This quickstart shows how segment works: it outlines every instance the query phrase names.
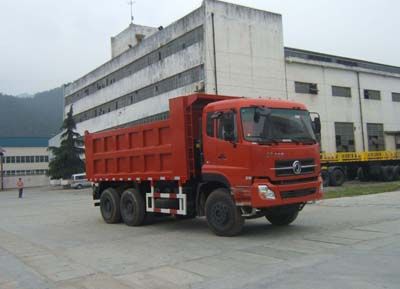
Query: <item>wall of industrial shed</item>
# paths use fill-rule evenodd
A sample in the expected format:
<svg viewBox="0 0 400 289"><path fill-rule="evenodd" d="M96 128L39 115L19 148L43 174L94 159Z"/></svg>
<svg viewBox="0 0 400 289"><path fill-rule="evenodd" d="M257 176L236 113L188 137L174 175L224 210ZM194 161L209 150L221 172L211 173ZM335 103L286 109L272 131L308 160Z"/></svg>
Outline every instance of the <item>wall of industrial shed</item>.
<svg viewBox="0 0 400 289"><path fill-rule="evenodd" d="M15 189L17 188L16 184L19 178L21 178L24 183L25 191L24 189L25 194L29 194L29 189L27 188L48 186L50 184L49 179L50 178L45 175L30 175L26 176L5 176L4 179L4 189L7 190L11 189Z"/></svg>
<svg viewBox="0 0 400 289"><path fill-rule="evenodd" d="M169 111L169 99L182 95L193 93L201 83L195 83L184 87L144 100L133 105L127 106L103 115L81 122L77 124L77 131L83 135L85 131L94 132L105 130L105 129L117 127L133 121L151 116L157 114Z"/></svg>
<svg viewBox="0 0 400 289"><path fill-rule="evenodd" d="M204 61L202 55L203 44L200 42L185 49L141 70L112 84L89 95L79 100L73 104L74 114L75 115L104 103L108 102L139 89L160 81L169 77L180 73L193 67L200 65ZM152 113L152 107L147 108L147 113ZM65 114L69 111L69 106L65 106Z"/></svg>
<svg viewBox="0 0 400 289"><path fill-rule="evenodd" d="M218 93L226 95L254 97L274 97L279 98L285 96L285 72L282 20L281 15L213 0L205 0L205 49L206 93L216 93L215 74L214 70L216 64ZM215 34L215 44L216 50L214 59L214 44L213 29ZM214 15L214 26L213 24L212 15Z"/></svg>
<svg viewBox="0 0 400 289"><path fill-rule="evenodd" d="M138 37L148 37L154 33L159 30L157 28L138 25L131 23L126 29L117 35L111 38L111 57L113 58L119 55L128 50L139 43L138 41Z"/></svg>
<svg viewBox="0 0 400 289"><path fill-rule="evenodd" d="M203 24L204 14L203 7L201 7L161 30L144 39L140 44L133 47L127 51L109 61L67 86L65 92L65 96L67 96L106 76L110 73L117 70L122 67L158 48L185 33Z"/></svg>
<svg viewBox="0 0 400 289"><path fill-rule="evenodd" d="M49 185L49 178L45 174L35 175L19 175L21 176L13 175L11 176L4 174L4 189L12 189L16 188L16 183L18 178L22 178L23 181L26 188L32 187L36 187L45 186ZM48 156L47 147L9 147L4 149L6 150L5 156ZM3 163L3 168L4 172L9 171L25 171L48 170L48 162L36 162L31 163Z"/></svg>
<svg viewBox="0 0 400 289"><path fill-rule="evenodd" d="M350 122L354 124L354 134L356 151L363 151L363 144L358 83L357 72L352 69L336 68L328 67L321 65L299 63L291 60L286 63L288 95L289 99L304 103L310 111L320 113L322 122L322 150L326 152L336 152L335 126L335 122ZM364 141L366 150L368 150L368 144L367 123L380 123L384 124L384 131L400 131L400 118L397 116L400 111L400 103L392 101L392 92L400 91L400 77L389 77L373 73L359 72L360 84L361 102L363 117ZM296 82L317 83L319 91L318 95L295 93L295 82ZM332 96L332 86L351 87L351 98ZM381 90L381 100L372 100L364 98L364 89ZM386 134L385 139L386 150L395 150L395 142L394 137Z"/></svg>

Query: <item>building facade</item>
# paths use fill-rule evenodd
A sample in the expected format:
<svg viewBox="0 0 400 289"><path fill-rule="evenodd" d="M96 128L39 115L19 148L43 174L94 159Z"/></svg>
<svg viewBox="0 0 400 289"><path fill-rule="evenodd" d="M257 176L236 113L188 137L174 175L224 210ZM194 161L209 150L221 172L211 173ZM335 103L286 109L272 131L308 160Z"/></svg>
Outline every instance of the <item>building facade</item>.
<svg viewBox="0 0 400 289"><path fill-rule="evenodd" d="M395 117L400 110L400 68L284 47L281 15L214 0L205 0L201 7L179 20L166 27L155 28L133 25L111 39L112 49L112 59L68 86L65 91L65 112L73 105L78 132L82 134L87 130L91 132L168 118L168 100L173 97L198 92L238 96L290 99L305 103L311 111L320 113L322 121L322 151L400 150L400 119Z"/></svg>
<svg viewBox="0 0 400 289"><path fill-rule="evenodd" d="M112 39L113 58L98 68L66 87L65 102L66 112L72 104L78 131L82 134L85 130L98 131L134 122L141 122L168 117L168 98L195 92L219 93L227 95L285 97L283 36L281 15L211 0L206 0L201 7L165 28L158 28L156 32L152 31L149 36L144 35L142 27L134 25ZM127 38L127 31L136 34L131 43ZM121 42L125 44L126 50L122 53Z"/></svg>
<svg viewBox="0 0 400 289"><path fill-rule="evenodd" d="M18 178L22 178L26 187L35 187L49 185L49 178L47 177L49 160L47 148L48 146L48 138L0 138L0 146L4 152L3 153L3 185L4 189L10 189L15 188Z"/></svg>
<svg viewBox="0 0 400 289"><path fill-rule="evenodd" d="M322 150L328 152L339 152L400 150L400 96L400 67L396 67L358 60L290 48L285 47L288 95L289 99L298 101L306 104L310 111L314 111L320 113L322 121Z"/></svg>

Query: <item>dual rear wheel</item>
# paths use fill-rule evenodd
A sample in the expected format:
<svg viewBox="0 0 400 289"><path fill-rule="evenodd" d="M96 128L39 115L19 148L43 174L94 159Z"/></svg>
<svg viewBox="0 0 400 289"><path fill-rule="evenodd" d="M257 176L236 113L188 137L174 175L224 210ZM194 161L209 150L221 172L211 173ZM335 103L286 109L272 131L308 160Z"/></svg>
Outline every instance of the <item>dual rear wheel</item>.
<svg viewBox="0 0 400 289"><path fill-rule="evenodd" d="M135 189L131 188L124 191L120 197L119 193L113 188L107 188L102 194L100 200L100 208L102 216L106 223L119 223L122 219L126 225L131 226L139 226L143 224L147 216L145 208L145 202L140 192Z"/></svg>

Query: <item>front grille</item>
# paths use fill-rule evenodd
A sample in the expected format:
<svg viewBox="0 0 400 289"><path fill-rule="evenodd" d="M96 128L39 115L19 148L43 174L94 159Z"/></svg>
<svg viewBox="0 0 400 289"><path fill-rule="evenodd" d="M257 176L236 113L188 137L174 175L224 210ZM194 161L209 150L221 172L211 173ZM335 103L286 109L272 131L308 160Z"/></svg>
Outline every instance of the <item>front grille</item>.
<svg viewBox="0 0 400 289"><path fill-rule="evenodd" d="M314 188L310 188L312 189L307 189L297 190L291 191L281 192L281 198L284 199L295 198L302 197L314 194L316 193L316 189Z"/></svg>
<svg viewBox="0 0 400 289"><path fill-rule="evenodd" d="M308 177L304 178L296 179L282 180L276 181L270 180L271 184L276 185L289 185L301 183L315 182L318 181L318 177Z"/></svg>
<svg viewBox="0 0 400 289"><path fill-rule="evenodd" d="M314 173L316 165L315 164L314 159L301 159L299 160L280 160L275 162L275 167L274 169L276 173L276 176L280 177L285 176L303 175L310 174ZM293 168L293 164L297 161L300 162L301 166L301 172L296 174Z"/></svg>

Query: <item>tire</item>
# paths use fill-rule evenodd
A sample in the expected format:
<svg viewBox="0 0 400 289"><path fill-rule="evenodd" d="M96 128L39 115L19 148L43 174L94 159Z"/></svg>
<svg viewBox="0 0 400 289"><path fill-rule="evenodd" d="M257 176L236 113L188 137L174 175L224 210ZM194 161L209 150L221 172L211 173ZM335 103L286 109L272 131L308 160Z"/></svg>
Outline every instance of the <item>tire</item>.
<svg viewBox="0 0 400 289"><path fill-rule="evenodd" d="M268 214L265 216L266 218L272 225L277 226L287 226L294 222L298 216L299 212L298 210L293 210L292 212L276 213L272 213Z"/></svg>
<svg viewBox="0 0 400 289"><path fill-rule="evenodd" d="M359 167L357 173L357 177L360 182L365 182L369 181L369 175L366 169L361 167Z"/></svg>
<svg viewBox="0 0 400 289"><path fill-rule="evenodd" d="M371 180L378 181L384 181L383 176L383 167L379 165L374 165L369 168L369 175Z"/></svg>
<svg viewBox="0 0 400 289"><path fill-rule="evenodd" d="M206 201L205 206L205 213L208 225L211 231L215 233L216 235L229 237L237 235L241 233L244 223L244 218L242 217L240 209L235 205L234 201L230 195L228 190L220 188L213 191L209 196Z"/></svg>
<svg viewBox="0 0 400 289"><path fill-rule="evenodd" d="M356 179L357 177L357 172L358 174L357 168L352 166L348 166L346 170L346 177L348 181L352 181Z"/></svg>
<svg viewBox="0 0 400 289"><path fill-rule="evenodd" d="M395 173L394 168L393 166L383 166L382 169L382 180L385 182L390 182L394 181L395 177Z"/></svg>
<svg viewBox="0 0 400 289"><path fill-rule="evenodd" d="M103 218L105 222L111 224L118 223L121 221L120 204L120 197L118 193L115 189L111 188L108 188L102 192L100 199L100 210Z"/></svg>
<svg viewBox="0 0 400 289"><path fill-rule="evenodd" d="M328 175L330 175L329 177L331 186L337 187L338 186L342 186L345 181L345 176L344 172L340 169L335 169Z"/></svg>
<svg viewBox="0 0 400 289"><path fill-rule="evenodd" d="M329 174L327 170L322 170L321 175L321 176L323 180L323 186L325 187L329 187L330 184L329 179Z"/></svg>
<svg viewBox="0 0 400 289"><path fill-rule="evenodd" d="M146 211L145 202L143 197L138 190L132 188L124 191L121 197L120 203L121 213L122 218L125 224L129 226L140 226L144 224L145 219L146 215Z"/></svg>
<svg viewBox="0 0 400 289"><path fill-rule="evenodd" d="M400 180L400 166L395 166L394 169L395 179L396 181Z"/></svg>
<svg viewBox="0 0 400 289"><path fill-rule="evenodd" d="M83 187L82 185L81 185L79 185L75 188L79 190L84 188Z"/></svg>

